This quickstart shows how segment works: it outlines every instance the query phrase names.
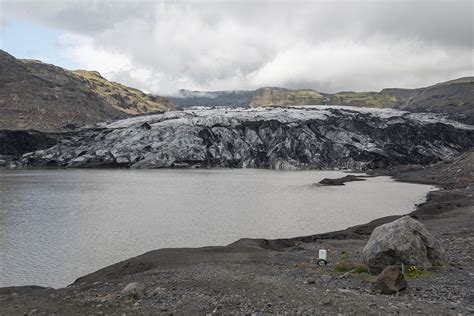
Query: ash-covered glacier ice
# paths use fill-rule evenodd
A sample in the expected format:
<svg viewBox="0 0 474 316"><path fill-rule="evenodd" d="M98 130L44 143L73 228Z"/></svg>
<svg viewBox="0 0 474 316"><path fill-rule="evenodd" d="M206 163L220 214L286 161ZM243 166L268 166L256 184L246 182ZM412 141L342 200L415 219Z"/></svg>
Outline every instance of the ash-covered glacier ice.
<svg viewBox="0 0 474 316"><path fill-rule="evenodd" d="M53 147L24 155L18 163L22 166L100 167L156 168L177 167L238 167L288 169L326 169L341 168L360 169L382 167L401 164L428 164L450 157L474 147L474 127L447 120L440 115L407 112L389 109L371 109L337 106L311 106L309 107L235 109L220 109L198 108L130 118L114 122L97 129L85 129L69 135Z"/></svg>

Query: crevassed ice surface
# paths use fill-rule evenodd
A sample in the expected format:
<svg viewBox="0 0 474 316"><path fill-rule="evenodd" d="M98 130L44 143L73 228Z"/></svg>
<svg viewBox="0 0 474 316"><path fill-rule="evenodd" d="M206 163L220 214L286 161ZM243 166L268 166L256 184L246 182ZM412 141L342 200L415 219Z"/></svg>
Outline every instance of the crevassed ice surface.
<svg viewBox="0 0 474 316"><path fill-rule="evenodd" d="M249 169L215 169L214 170L50 170L0 171L0 286L25 285L30 284L58 287L72 283L76 278L106 266L157 248L170 247L194 247L212 245L225 245L244 237L257 238L284 238L308 235L342 229L388 215L409 213L415 204L423 201L431 186L395 182L386 177L371 178L366 181L349 183L345 186L327 187L311 185L325 177L337 177L345 175L337 171L297 171L289 172Z"/></svg>
<svg viewBox="0 0 474 316"><path fill-rule="evenodd" d="M347 115L357 115L357 113L369 114L382 119L399 117L406 118L423 123L429 123L440 122L452 125L457 128L470 129L474 129L474 126L464 124L447 119L444 115L432 113L415 113L389 108L370 108L332 105L303 105L288 107L230 108L215 108L197 107L179 111L173 111L160 114L147 115L120 120L107 125L106 128L122 128L129 127L135 124L145 122L159 124L163 122L174 122L175 124L192 123L210 126L210 125L219 123L229 125L237 124L242 121L253 120L277 120L284 123L298 122L304 119L324 119L329 116L334 115L327 109L337 109L342 111Z"/></svg>

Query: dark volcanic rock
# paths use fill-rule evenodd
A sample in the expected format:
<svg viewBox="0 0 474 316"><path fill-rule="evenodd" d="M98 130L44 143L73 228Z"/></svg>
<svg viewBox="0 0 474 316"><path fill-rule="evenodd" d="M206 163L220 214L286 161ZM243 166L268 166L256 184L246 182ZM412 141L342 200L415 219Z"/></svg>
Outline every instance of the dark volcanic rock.
<svg viewBox="0 0 474 316"><path fill-rule="evenodd" d="M319 184L326 185L343 185L347 182L360 181L365 181L364 177L362 177L354 175L348 175L343 177L335 179L325 178L320 181Z"/></svg>
<svg viewBox="0 0 474 316"><path fill-rule="evenodd" d="M47 134L39 132L33 131L26 131L0 130L0 155L21 155L25 153L48 148L56 144L57 140Z"/></svg>
<svg viewBox="0 0 474 316"><path fill-rule="evenodd" d="M73 137L46 150L27 154L20 160L21 166L100 167L161 168L168 167L239 167L285 169L350 168L359 170L405 164L428 164L448 158L471 148L474 144L473 127L443 120L439 117L425 114L414 114L393 110L377 110L367 109L351 110L343 108L316 107L316 108L231 110L218 109L208 110L190 110L138 117L115 122L101 129L77 131Z"/></svg>

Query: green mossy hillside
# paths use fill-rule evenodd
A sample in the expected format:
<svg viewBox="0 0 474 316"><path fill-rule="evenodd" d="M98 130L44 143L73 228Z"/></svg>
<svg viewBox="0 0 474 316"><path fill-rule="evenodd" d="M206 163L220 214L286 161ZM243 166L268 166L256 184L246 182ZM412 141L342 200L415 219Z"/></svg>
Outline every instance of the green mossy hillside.
<svg viewBox="0 0 474 316"><path fill-rule="evenodd" d="M87 81L91 89L92 89L113 105L122 109L129 114L137 114L171 110L174 109L173 103L162 97L148 95L139 90L108 80L101 76L99 72L95 71L78 70L74 70L73 73L77 76Z"/></svg>

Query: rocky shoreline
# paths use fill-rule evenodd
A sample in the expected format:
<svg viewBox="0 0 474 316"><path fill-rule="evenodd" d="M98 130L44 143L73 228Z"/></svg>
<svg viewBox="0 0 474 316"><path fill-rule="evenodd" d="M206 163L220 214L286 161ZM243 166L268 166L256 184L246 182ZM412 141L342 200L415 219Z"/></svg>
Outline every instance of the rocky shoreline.
<svg viewBox="0 0 474 316"><path fill-rule="evenodd" d="M361 252L373 229L381 224L393 221L400 216L390 216L341 231L287 239L268 240L242 239L228 246L181 249L159 249L121 262L80 278L73 285L60 289L44 288L31 286L0 288L0 315L91 314L99 315L160 314L299 314L388 315L392 314L459 315L472 315L474 311L474 191L473 187L474 153L470 151L450 161L427 167L413 165L373 171L373 175L390 175L400 181L435 184L440 190L429 193L426 202L420 205L410 215L421 221L443 245L449 258L449 265L433 270L421 277L408 280L408 289L397 296L375 295L368 290L373 277L365 273L348 273L342 268L345 263L356 264L362 262ZM318 249L324 246L329 250L329 266L319 268L314 262ZM140 284L129 293L122 292L127 285L136 282Z"/></svg>

